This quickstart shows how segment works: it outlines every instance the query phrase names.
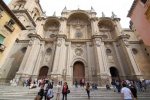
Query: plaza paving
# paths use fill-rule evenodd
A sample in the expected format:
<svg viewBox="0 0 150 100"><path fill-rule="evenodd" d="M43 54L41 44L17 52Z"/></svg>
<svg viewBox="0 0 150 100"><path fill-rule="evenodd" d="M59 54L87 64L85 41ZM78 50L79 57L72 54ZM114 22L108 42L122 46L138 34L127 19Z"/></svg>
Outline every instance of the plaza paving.
<svg viewBox="0 0 150 100"><path fill-rule="evenodd" d="M20 86L14 87L6 85L0 85L0 100L34 100L34 98L37 94L37 93L39 90L39 88L34 89L30 89L27 87L22 87ZM113 92L113 90L108 90L110 91L105 90L105 88L99 88L98 92L97 90L91 91L91 99L89 100L121 100L121 94L119 93ZM75 89L74 87L70 87L71 92L68 96L68 100L88 100L86 92L84 88L79 88ZM150 93L140 93L139 95L138 93L139 100L150 100ZM50 100L55 100L55 98L56 94L54 93L54 98ZM54 87L54 92L55 92L55 88Z"/></svg>

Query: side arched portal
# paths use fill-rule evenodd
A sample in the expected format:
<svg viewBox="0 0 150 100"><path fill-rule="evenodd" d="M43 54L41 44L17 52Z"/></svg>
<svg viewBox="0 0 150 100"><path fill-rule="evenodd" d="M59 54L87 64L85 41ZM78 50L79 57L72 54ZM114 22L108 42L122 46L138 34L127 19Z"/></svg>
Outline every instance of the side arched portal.
<svg viewBox="0 0 150 100"><path fill-rule="evenodd" d="M114 67L110 67L110 72L112 79L112 80L119 79L119 74L118 70Z"/></svg>
<svg viewBox="0 0 150 100"><path fill-rule="evenodd" d="M74 63L73 70L73 81L78 80L78 83L83 77L85 80L85 68L83 63L79 61L78 61Z"/></svg>
<svg viewBox="0 0 150 100"><path fill-rule="evenodd" d="M44 66L40 69L38 78L40 79L41 78L46 78L48 73L49 68L46 66Z"/></svg>

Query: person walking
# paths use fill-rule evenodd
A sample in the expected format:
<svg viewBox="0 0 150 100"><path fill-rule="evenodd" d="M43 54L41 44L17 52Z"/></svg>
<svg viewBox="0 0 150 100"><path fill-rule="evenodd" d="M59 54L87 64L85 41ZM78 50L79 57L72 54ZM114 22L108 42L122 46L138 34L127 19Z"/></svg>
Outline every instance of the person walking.
<svg viewBox="0 0 150 100"><path fill-rule="evenodd" d="M131 85L130 89L132 93L135 100L138 100L137 95L137 90L135 86L133 85Z"/></svg>
<svg viewBox="0 0 150 100"><path fill-rule="evenodd" d="M90 87L89 83L87 83L86 88L87 93L88 97L89 100L90 98Z"/></svg>
<svg viewBox="0 0 150 100"><path fill-rule="evenodd" d="M47 93L47 100L51 100L49 99L53 98L54 94L53 96L53 86L51 84L50 87Z"/></svg>
<svg viewBox="0 0 150 100"><path fill-rule="evenodd" d="M56 100L59 100L60 99L61 87L61 83L59 82L57 86L56 93Z"/></svg>
<svg viewBox="0 0 150 100"><path fill-rule="evenodd" d="M122 100L132 100L132 93L130 89L126 87L126 84L122 84L123 88L121 90L121 94Z"/></svg>
<svg viewBox="0 0 150 100"><path fill-rule="evenodd" d="M40 89L38 93L39 97L40 95L40 100L42 100L44 95L44 85L42 84Z"/></svg>
<svg viewBox="0 0 150 100"><path fill-rule="evenodd" d="M62 93L63 97L62 100L64 100L65 97L65 100L67 100L67 95L68 87L67 82L65 82L62 88Z"/></svg>

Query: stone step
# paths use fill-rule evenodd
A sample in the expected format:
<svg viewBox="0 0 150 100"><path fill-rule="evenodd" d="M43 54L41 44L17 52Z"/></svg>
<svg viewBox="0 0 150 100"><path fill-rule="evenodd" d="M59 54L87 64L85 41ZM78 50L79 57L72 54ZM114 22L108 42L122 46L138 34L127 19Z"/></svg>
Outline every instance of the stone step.
<svg viewBox="0 0 150 100"><path fill-rule="evenodd" d="M0 84L0 100L12 100L12 98L14 98L13 100L33 100L37 94L37 92L38 92L40 88L39 87L34 89L30 89L27 87L23 87L19 86L15 87L7 86L1 86ZM109 91L104 88L99 88L98 91L96 90L90 92L91 98L91 99L96 100L120 100L121 98L121 94L119 93L113 92L113 90L109 90ZM87 94L84 88L77 88L71 87L69 88L71 92L71 93L67 95L69 96L67 96L69 100L82 100L87 99ZM141 100L150 100L150 93L139 93L138 96L140 99ZM54 98L50 100L54 100L55 96L56 96L55 91L56 91L56 87L54 87Z"/></svg>

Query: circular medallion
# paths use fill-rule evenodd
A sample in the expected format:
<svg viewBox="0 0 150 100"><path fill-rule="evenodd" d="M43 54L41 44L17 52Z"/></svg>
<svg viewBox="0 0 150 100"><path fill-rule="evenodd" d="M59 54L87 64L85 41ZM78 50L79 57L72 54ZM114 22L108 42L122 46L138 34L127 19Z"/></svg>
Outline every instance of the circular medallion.
<svg viewBox="0 0 150 100"><path fill-rule="evenodd" d="M75 49L75 53L77 56L81 56L83 53L83 49L81 48L77 48Z"/></svg>

